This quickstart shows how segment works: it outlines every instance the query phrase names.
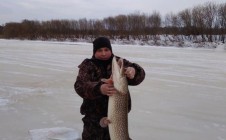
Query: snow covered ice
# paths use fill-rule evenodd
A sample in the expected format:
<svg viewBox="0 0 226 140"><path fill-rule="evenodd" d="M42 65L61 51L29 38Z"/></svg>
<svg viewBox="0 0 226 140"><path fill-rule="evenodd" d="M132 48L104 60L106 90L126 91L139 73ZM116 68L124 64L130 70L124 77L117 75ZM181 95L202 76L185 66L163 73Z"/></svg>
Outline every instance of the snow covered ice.
<svg viewBox="0 0 226 140"><path fill-rule="evenodd" d="M49 139L54 140L81 140L78 131L75 130L70 128L61 127L57 127L55 128L50 128L40 129L30 130L29 132L31 136L31 140L51 140Z"/></svg>
<svg viewBox="0 0 226 140"><path fill-rule="evenodd" d="M122 56L141 65L146 70L146 78L142 84L138 86L130 87L132 99L132 110L129 114L129 132L132 139L141 140L151 139L156 140L226 140L226 51L224 45L220 45L218 49L196 48L186 48L126 45L121 45L113 44L113 50L115 55ZM53 42L8 40L0 40L0 140L31 140L31 131L36 137L40 137L51 128L62 134L66 128L75 130L76 136L81 134L83 125L81 120L82 116L80 115L79 110L82 100L75 92L73 87L78 71L77 66L86 58L92 56L92 43ZM71 133L64 133L65 136L72 139Z"/></svg>

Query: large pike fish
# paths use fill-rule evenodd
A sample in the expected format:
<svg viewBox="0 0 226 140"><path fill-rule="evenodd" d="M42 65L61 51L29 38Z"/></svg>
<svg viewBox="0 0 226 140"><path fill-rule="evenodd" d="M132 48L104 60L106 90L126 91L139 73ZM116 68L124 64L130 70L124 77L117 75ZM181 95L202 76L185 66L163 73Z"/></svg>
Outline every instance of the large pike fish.
<svg viewBox="0 0 226 140"><path fill-rule="evenodd" d="M110 124L108 125L109 129L110 136L111 140L129 140L128 123L128 84L127 79L124 73L124 68L123 59L119 59L117 63L115 56L112 62L112 78L114 87L117 91L117 93L112 95L113 96L109 96L108 109L108 117L106 117L110 120Z"/></svg>

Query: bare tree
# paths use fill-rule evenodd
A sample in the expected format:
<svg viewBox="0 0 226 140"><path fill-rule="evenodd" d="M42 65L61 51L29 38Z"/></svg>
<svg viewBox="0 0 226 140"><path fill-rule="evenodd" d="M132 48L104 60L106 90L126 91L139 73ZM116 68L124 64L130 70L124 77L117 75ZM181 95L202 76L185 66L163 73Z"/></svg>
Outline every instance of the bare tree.
<svg viewBox="0 0 226 140"><path fill-rule="evenodd" d="M179 16L177 14L169 13L171 14L167 14L165 17L165 21L164 24L167 31L168 29L168 32L167 33L175 35L178 35L179 33L179 29L181 26L181 22Z"/></svg>
<svg viewBox="0 0 226 140"><path fill-rule="evenodd" d="M93 28L92 31L94 32L92 33L95 37L99 35L104 34L104 26L102 21L100 20L90 20L90 21L93 25L92 24Z"/></svg>
<svg viewBox="0 0 226 140"><path fill-rule="evenodd" d="M179 13L178 15L181 21L181 25L184 29L184 33L182 34L187 35L191 35L192 33L192 14L190 9L186 9L180 12Z"/></svg>
<svg viewBox="0 0 226 140"><path fill-rule="evenodd" d="M221 4L219 5L218 14L219 23L220 29L221 33L220 31L221 37L221 39L223 43L225 43L225 39L226 29L226 2L225 4Z"/></svg>
<svg viewBox="0 0 226 140"><path fill-rule="evenodd" d="M111 38L115 36L116 36L116 31L117 33L116 29L117 31L116 26L116 21L114 17L109 17L104 19L103 20L103 24L104 28L106 31L105 30L106 34L107 35L111 37Z"/></svg>
<svg viewBox="0 0 226 140"><path fill-rule="evenodd" d="M151 15L146 17L146 26L145 24L147 31L148 29L148 34L149 32L153 35L157 35L159 32L159 30L161 26L161 21L162 23L161 19L161 16L159 12L155 11L151 14Z"/></svg>
<svg viewBox="0 0 226 140"><path fill-rule="evenodd" d="M132 35L136 38L141 39L142 34L144 33L145 21L145 15L143 14L138 13L140 12L136 12L136 13L128 15L128 21L129 25L128 28L131 32Z"/></svg>
<svg viewBox="0 0 226 140"><path fill-rule="evenodd" d="M128 16L123 15L119 15L115 17L116 25L117 32L120 37L120 38L124 38L126 36L126 32L128 27L127 24L128 26L127 17Z"/></svg>
<svg viewBox="0 0 226 140"><path fill-rule="evenodd" d="M206 32L208 35L208 39L211 43L212 41L213 30L212 29L214 28L214 24L216 20L217 16L217 7L215 3L209 2L208 3L207 2L203 8L203 18L204 22L207 32Z"/></svg>
<svg viewBox="0 0 226 140"><path fill-rule="evenodd" d="M19 38L20 36L21 28L21 24L19 23L13 22L9 22L11 23L6 23L5 27L4 25L3 33L4 37L8 39L15 38Z"/></svg>
<svg viewBox="0 0 226 140"><path fill-rule="evenodd" d="M204 30L206 28L204 22L205 22L203 18L204 16L203 8L204 9L202 6L197 6L193 8L192 11L193 26L194 30L194 35L201 35L202 37L202 41L205 41Z"/></svg>

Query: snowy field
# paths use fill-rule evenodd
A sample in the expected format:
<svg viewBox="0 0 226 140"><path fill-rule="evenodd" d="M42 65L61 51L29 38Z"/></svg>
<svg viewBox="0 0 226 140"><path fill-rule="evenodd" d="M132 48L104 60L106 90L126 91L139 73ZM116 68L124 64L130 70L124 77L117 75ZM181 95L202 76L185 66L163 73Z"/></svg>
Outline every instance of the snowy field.
<svg viewBox="0 0 226 140"><path fill-rule="evenodd" d="M131 138L137 140L226 140L226 51L222 45L215 49L195 48L157 47L119 45L113 44L113 50L115 54L137 63L141 65L146 71L146 78L144 82L138 86L130 87L132 99L132 110L129 114L129 130ZM30 130L53 128L57 128L58 132L62 128L72 128L77 132L81 133L83 125L81 120L82 116L80 115L79 110L82 100L74 91L73 86L78 71L77 67L84 58L91 57L92 49L92 44L86 43L54 42L30 41L6 40L0 40L0 140L31 140Z"/></svg>

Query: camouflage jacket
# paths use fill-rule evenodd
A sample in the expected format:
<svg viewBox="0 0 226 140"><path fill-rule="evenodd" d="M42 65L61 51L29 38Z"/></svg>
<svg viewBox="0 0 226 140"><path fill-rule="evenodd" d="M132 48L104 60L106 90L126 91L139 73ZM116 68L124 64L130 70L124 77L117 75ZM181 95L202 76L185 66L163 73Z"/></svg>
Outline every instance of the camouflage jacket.
<svg viewBox="0 0 226 140"><path fill-rule="evenodd" d="M108 102L108 96L101 94L100 87L101 83L102 85L101 79L104 78L109 78L111 75L111 63L110 63L106 66L101 65L96 62L95 59L91 58L92 59L86 59L78 66L79 70L79 72L76 81L74 85L74 88L78 95L83 98L83 102L80 109L81 114L84 115L97 118L101 118L107 116ZM131 85L137 85L141 83L144 80L145 76L145 72L143 68L138 65L134 63L129 62L129 61L124 59L124 66L127 67L134 67L136 71L136 73L134 79L128 79L128 84ZM130 92L129 95L129 102L128 106L129 112L131 109L131 103ZM115 58L119 59L119 56Z"/></svg>

